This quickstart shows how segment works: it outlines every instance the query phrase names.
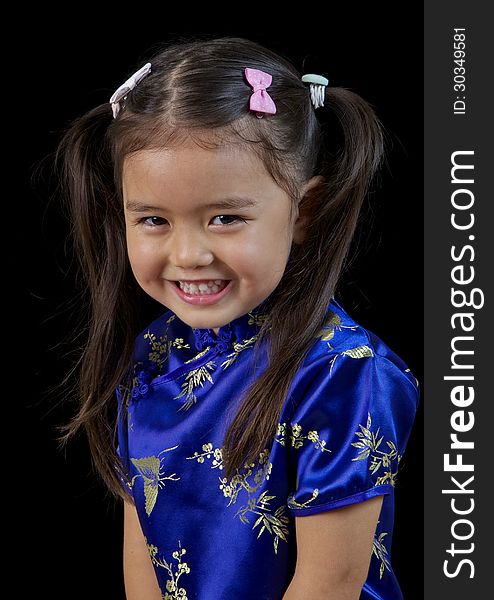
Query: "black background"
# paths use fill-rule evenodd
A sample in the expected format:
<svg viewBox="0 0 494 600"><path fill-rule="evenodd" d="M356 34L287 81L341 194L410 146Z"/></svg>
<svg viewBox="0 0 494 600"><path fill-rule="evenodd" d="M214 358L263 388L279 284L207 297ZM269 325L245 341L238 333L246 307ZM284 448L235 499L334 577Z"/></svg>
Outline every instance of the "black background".
<svg viewBox="0 0 494 600"><path fill-rule="evenodd" d="M301 19L300 28L283 26L277 22L264 33L258 33L255 7L243 7L252 18L237 20L252 26L219 26L213 17L194 29L177 27L180 21L146 13L103 22L102 18L86 23L76 17L55 22L48 17L21 36L12 75L17 124L12 143L12 171L16 179L15 200L7 205L24 207L19 213L15 208L5 221L12 240L7 258L12 264L16 297L10 335L16 354L14 362L20 372L16 387L14 439L22 468L4 483L21 529L15 536L19 545L14 557L30 571L26 589L31 593L49 593L50 598L91 598L124 599L121 569L121 506L109 500L92 470L85 438L76 439L64 452L57 447L55 427L66 420L73 409L49 391L68 370L75 347L64 343L66 331L74 327L77 304L73 299L74 275L64 247L70 231L57 205L48 201L51 184L46 178L31 179L40 162L54 149L63 128L80 114L105 101L130 74L144 63L157 44L182 35L230 35L250 38L288 57L303 72L318 72L329 78L330 85L348 87L372 104L392 140L387 166L382 172L379 186L368 199L367 220L359 229L360 250L339 291L344 306L357 321L374 332L402 357L421 382L423 371L423 99L422 78L423 16L420 4L411 12L400 6L400 20L386 7L366 12L354 6L323 19L316 28L317 15ZM392 552L393 564L407 600L423 596L422 406L403 461L396 491L396 522Z"/></svg>

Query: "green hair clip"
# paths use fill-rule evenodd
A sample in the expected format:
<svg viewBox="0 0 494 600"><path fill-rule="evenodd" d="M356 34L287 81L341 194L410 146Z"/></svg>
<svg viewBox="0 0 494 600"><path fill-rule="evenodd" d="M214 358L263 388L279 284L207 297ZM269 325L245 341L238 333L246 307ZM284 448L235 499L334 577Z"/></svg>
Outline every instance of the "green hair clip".
<svg viewBox="0 0 494 600"><path fill-rule="evenodd" d="M310 83L310 90L311 100L313 105L315 109L324 106L325 90L329 83L328 79L320 75L314 74L306 74L302 76L302 83Z"/></svg>

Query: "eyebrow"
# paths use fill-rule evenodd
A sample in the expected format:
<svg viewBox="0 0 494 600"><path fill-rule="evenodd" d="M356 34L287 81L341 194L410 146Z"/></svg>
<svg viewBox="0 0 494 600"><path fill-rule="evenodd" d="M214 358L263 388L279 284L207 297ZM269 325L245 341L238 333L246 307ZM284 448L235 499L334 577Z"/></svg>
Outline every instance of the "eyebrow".
<svg viewBox="0 0 494 600"><path fill-rule="evenodd" d="M245 197L234 196L203 205L197 208L206 209L239 209L253 207L257 206L257 202L251 198ZM138 201L128 201L126 204L126 210L130 212L139 213L146 213L154 211L160 211L165 208L146 204Z"/></svg>

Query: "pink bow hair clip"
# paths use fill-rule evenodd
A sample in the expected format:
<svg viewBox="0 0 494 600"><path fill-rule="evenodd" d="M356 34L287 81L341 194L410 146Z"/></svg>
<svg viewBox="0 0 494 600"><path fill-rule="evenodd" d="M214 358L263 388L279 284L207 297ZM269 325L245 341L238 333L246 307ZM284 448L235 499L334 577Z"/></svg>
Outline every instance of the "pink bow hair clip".
<svg viewBox="0 0 494 600"><path fill-rule="evenodd" d="M137 85L151 70L151 63L147 63L135 73L118 88L111 97L109 102L112 105L113 117L116 118L120 110L120 101L125 98L128 93L134 89Z"/></svg>
<svg viewBox="0 0 494 600"><path fill-rule="evenodd" d="M276 114L276 107L272 99L266 90L272 83L272 76L269 74L257 69L245 68L245 75L248 82L253 89L253 93L250 98L250 110L259 113ZM262 117L262 114L258 114L257 117Z"/></svg>

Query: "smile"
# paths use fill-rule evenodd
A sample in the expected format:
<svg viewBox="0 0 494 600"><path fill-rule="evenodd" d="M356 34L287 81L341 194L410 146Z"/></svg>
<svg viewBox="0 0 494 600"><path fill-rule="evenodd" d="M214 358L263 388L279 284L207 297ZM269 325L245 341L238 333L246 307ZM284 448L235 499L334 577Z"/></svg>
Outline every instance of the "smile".
<svg viewBox="0 0 494 600"><path fill-rule="evenodd" d="M225 288L228 283L228 280L215 279L217 280L196 280L195 282L181 281L177 282L180 287L186 294L193 295L205 295L215 294Z"/></svg>
<svg viewBox="0 0 494 600"><path fill-rule="evenodd" d="M210 305L218 302L229 293L233 286L233 280L205 280L203 281L188 282L182 281L169 281L169 283L179 298L189 304L196 305Z"/></svg>

